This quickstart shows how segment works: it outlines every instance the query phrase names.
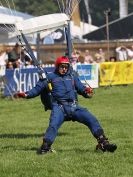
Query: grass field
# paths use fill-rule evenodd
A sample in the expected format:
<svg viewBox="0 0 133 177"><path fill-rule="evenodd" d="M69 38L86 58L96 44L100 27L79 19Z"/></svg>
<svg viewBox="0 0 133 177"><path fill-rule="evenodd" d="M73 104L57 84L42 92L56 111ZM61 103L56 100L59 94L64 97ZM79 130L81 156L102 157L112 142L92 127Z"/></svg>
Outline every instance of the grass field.
<svg viewBox="0 0 133 177"><path fill-rule="evenodd" d="M94 97L90 100L79 97L80 106L81 105L88 108L100 121L110 141L117 144L118 148L115 153L103 153L95 151L96 140L92 136L90 132L84 125L74 122L67 122L59 129L59 133L53 146L57 153L53 153L41 156L36 154L36 150L42 144L42 135L48 124L49 114L51 112L44 112L44 111L39 98L27 100L17 100L13 101L8 99L4 99L0 98L0 177L133 177L133 85L128 86L116 86L108 88L102 88L96 89Z"/></svg>

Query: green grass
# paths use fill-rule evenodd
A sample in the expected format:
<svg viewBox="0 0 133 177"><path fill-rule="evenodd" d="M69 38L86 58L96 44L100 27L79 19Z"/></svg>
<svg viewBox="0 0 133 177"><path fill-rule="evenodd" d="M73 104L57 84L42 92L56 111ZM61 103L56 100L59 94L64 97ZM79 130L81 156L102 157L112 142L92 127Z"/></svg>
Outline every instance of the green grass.
<svg viewBox="0 0 133 177"><path fill-rule="evenodd" d="M93 137L88 129L83 125L76 122L65 122L59 130L59 133L53 146L57 153L53 153L41 156L36 154L36 150L42 144L42 136L48 125L49 117L50 112L44 112L44 111L39 98L27 100L17 100L13 101L8 99L0 99L0 177L89 177L132 177L133 175L133 85L128 86L115 86L108 88L100 88L95 90L95 94L93 98L88 100L81 97L79 97L80 106L81 105L88 108L98 119L102 125L110 141L117 144L118 148L115 153L103 153L95 151L96 140Z"/></svg>

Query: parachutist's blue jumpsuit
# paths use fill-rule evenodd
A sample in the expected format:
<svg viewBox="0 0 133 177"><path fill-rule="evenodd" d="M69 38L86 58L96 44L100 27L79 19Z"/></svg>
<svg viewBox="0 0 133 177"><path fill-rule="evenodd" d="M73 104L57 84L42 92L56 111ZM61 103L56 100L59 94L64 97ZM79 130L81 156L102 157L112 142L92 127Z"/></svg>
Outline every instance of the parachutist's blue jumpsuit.
<svg viewBox="0 0 133 177"><path fill-rule="evenodd" d="M59 74L56 72L48 74L48 78L51 82L52 86L52 92L51 90L52 98L52 110L51 112L49 126L46 131L44 135L44 137L45 141L51 144L53 143L57 135L58 130L64 121L68 120L77 121L84 124L89 128L93 135L97 138L101 135L103 134L103 130L95 116L92 115L87 109L80 107L77 103L76 93L77 93L87 98L87 96L85 93L85 87L80 81L77 76L72 76L68 70L67 74L63 75L63 76ZM39 80L35 87L26 93L28 94L27 98L32 98L39 95L44 88L48 86L46 80L40 81L42 80Z"/></svg>

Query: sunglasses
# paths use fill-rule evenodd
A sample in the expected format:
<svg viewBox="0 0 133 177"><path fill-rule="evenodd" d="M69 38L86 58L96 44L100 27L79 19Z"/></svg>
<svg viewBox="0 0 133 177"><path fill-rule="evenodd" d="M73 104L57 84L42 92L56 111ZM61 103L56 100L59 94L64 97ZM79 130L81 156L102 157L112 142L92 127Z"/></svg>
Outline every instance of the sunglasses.
<svg viewBox="0 0 133 177"><path fill-rule="evenodd" d="M68 69L69 67L69 65L67 64L60 64L59 67L61 69Z"/></svg>

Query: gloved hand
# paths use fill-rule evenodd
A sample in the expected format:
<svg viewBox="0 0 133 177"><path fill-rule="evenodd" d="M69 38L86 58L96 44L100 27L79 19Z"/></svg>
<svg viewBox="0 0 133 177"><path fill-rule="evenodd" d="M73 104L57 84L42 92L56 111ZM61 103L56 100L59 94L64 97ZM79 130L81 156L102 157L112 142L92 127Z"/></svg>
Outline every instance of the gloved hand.
<svg viewBox="0 0 133 177"><path fill-rule="evenodd" d="M28 95L24 92L18 92L14 94L14 98L26 98L27 96Z"/></svg>
<svg viewBox="0 0 133 177"><path fill-rule="evenodd" d="M86 96L89 98L93 96L93 88L89 87L86 87L84 93L85 91Z"/></svg>

